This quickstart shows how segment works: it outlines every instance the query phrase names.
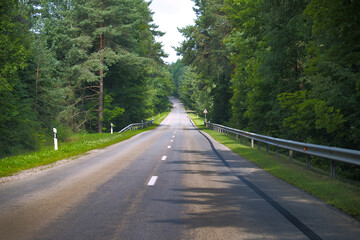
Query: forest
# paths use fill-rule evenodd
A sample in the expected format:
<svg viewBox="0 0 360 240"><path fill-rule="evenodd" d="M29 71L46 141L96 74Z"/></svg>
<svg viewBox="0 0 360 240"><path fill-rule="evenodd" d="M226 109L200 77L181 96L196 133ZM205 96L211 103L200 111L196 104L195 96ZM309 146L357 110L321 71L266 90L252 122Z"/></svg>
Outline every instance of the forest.
<svg viewBox="0 0 360 240"><path fill-rule="evenodd" d="M162 45L154 39L162 34L154 24L148 2L143 0L2 0L0 4L0 117L0 157L36 150L52 138L52 128L57 127L59 139L76 132L108 132L112 122L118 130L133 122L140 122L169 108L168 96L172 93L172 82L168 67L161 58L167 55L162 51Z"/></svg>
<svg viewBox="0 0 360 240"><path fill-rule="evenodd" d="M165 64L162 59L166 55L156 37L163 34L153 22L148 0L1 0L0 5L0 157L36 150L52 140L52 128L57 127L60 139L77 132L108 132L112 122L117 130L133 122L140 122L169 108L168 96L174 94L190 108L201 114L204 109L208 109L208 119L213 122L265 135L304 142L360 150L360 0L194 0L196 17L194 25L179 29L185 39L176 50L182 59L169 65Z"/></svg>
<svg viewBox="0 0 360 240"><path fill-rule="evenodd" d="M194 25L179 29L186 39L176 51L183 56L182 60L172 64L170 70L174 80L176 94L189 107L201 114L206 107L210 122L217 123L265 135L304 142L360 150L360 0L194 0L197 19Z"/></svg>

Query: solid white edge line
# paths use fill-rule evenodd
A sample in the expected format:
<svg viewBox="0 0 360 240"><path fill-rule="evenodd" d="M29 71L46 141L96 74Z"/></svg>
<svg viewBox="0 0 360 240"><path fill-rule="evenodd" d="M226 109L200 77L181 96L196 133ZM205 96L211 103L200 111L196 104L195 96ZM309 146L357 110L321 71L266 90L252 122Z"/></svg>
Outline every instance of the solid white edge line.
<svg viewBox="0 0 360 240"><path fill-rule="evenodd" d="M150 186L156 185L155 184L157 180L158 176L152 176L150 180L147 185Z"/></svg>
<svg viewBox="0 0 360 240"><path fill-rule="evenodd" d="M166 160L167 156L163 156L161 160L163 161Z"/></svg>

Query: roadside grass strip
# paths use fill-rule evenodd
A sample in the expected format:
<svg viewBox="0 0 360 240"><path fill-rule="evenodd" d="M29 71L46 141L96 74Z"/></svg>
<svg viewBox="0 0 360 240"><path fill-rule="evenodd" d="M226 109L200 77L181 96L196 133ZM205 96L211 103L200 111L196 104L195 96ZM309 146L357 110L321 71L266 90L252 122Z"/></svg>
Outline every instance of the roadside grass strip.
<svg viewBox="0 0 360 240"><path fill-rule="evenodd" d="M96 134L89 134L85 133L81 134L76 134L69 138L67 142L59 142L59 150L55 151L53 146L48 146L44 147L39 151L0 159L0 177L4 177L13 175L21 171L54 163L60 160L67 159L74 157L75 158L80 155L85 154L90 151L96 149L101 149L125 140L130 138L140 133L156 128L169 113L170 112L164 112L155 118L154 124L146 128L132 131L127 131L120 134L116 133L112 134L108 133Z"/></svg>
<svg viewBox="0 0 360 240"><path fill-rule="evenodd" d="M271 174L291 184L311 194L321 200L333 206L350 215L359 221L360 221L360 186L358 183L347 181L343 181L340 179L333 179L328 175L322 174L318 171L307 170L305 165L294 159L292 164L290 164L288 156L279 154L279 158L276 158L275 153L270 151L270 154L266 154L264 150L259 150L255 147L247 146L222 134L204 127L204 119L190 113L188 114L199 129L207 133L220 143L230 148L231 150L254 163Z"/></svg>

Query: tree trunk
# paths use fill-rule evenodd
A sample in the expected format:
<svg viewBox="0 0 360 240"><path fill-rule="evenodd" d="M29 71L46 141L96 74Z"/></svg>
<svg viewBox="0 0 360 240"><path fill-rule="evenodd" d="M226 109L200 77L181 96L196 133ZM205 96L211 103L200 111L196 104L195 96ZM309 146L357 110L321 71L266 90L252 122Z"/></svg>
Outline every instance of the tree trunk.
<svg viewBox="0 0 360 240"><path fill-rule="evenodd" d="M35 93L35 114L37 111L37 102L38 88L39 72L40 56L40 52L39 54L37 64L36 80Z"/></svg>
<svg viewBox="0 0 360 240"><path fill-rule="evenodd" d="M99 86L99 105L98 128L98 132L101 133L102 133L103 124L102 120L103 116L103 35L101 31L100 33L100 54L101 68L99 74L100 79ZM103 26L103 22L102 17L101 15L100 24L100 30L101 30ZM102 14L102 0L100 2L100 10Z"/></svg>
<svg viewBox="0 0 360 240"><path fill-rule="evenodd" d="M99 107L98 126L98 132L101 133L102 133L103 123L102 124L103 110L103 37L101 33L100 35L100 55L101 67L99 75L100 79L99 88ZM102 27L102 21L100 21L100 30Z"/></svg>

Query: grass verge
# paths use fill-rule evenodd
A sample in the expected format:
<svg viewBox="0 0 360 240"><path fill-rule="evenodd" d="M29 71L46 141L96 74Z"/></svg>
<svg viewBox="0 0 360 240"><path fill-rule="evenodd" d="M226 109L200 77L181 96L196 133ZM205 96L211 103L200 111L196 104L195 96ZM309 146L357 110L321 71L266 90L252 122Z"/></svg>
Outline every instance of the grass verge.
<svg viewBox="0 0 360 240"><path fill-rule="evenodd" d="M232 151L253 162L263 169L275 176L307 192L321 200L331 205L352 216L360 222L360 188L359 184L342 181L338 179L332 179L328 176L320 174L316 172L307 170L302 164L297 164L294 158L295 163L290 164L287 156L280 154L279 158L276 158L275 153L266 154L265 150L261 151L257 150L257 148L252 149L250 146L242 145L239 142L217 132L208 129L204 127L204 119L196 116L195 114L189 114L195 124L203 131L207 133L222 144L230 148Z"/></svg>
<svg viewBox="0 0 360 240"><path fill-rule="evenodd" d="M128 139L142 132L156 128L168 114L170 112L163 112L154 118L154 124L146 128L137 130L124 132L120 134L117 133L113 134L108 133L96 134L89 134L85 133L81 134L76 134L71 137L68 142L63 142L59 143L59 150L55 151L53 146L44 147L39 151L31 153L0 159L0 177L10 176L23 170L30 169L36 167L47 165L66 158L74 157L95 149L100 149Z"/></svg>

